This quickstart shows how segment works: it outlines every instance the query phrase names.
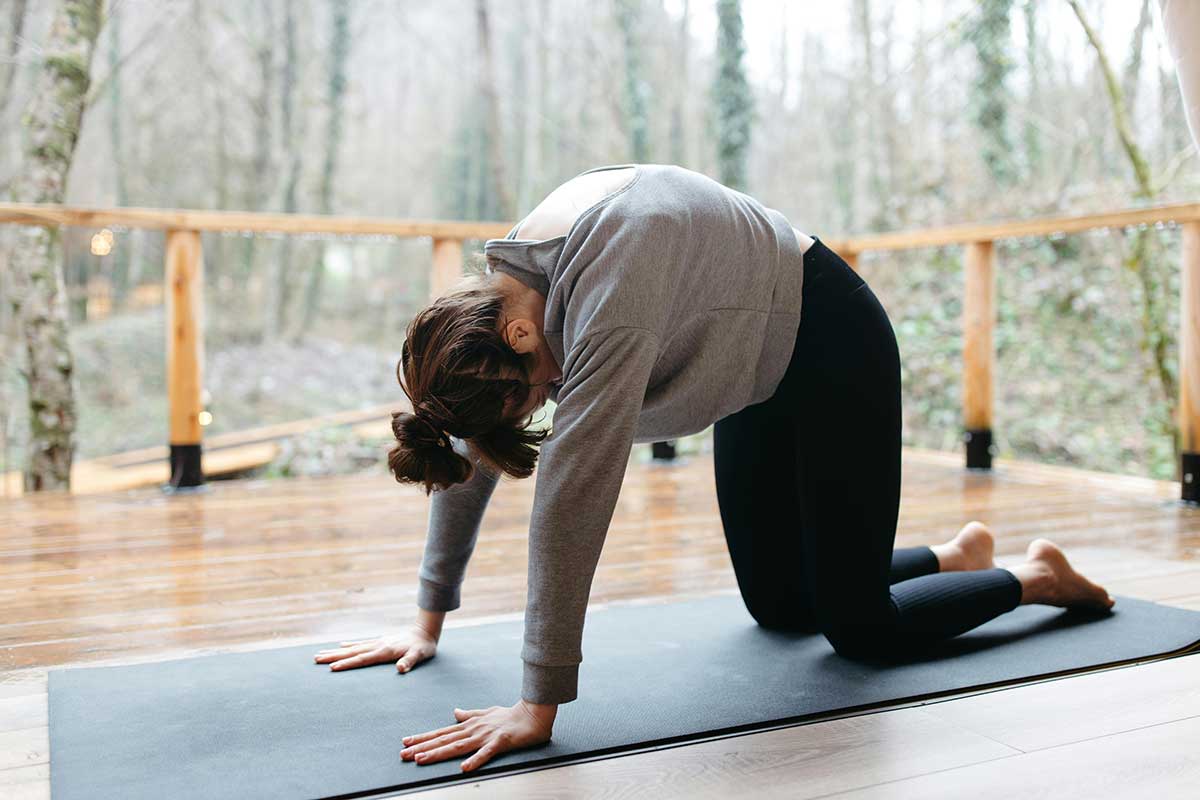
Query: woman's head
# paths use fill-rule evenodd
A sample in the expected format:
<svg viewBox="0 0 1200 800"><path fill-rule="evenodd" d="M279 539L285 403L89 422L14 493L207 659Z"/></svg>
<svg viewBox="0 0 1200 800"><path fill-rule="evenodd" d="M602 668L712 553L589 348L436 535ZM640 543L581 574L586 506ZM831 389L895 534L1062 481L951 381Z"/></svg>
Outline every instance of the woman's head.
<svg viewBox="0 0 1200 800"><path fill-rule="evenodd" d="M540 332L545 298L502 272L469 277L416 315L408 327L396 373L414 411L392 413L392 429L398 443L389 451L389 467L398 481L424 484L427 493L467 480L474 469L472 462L452 449L448 435L467 440L475 454L495 471L522 478L531 475L538 455L536 447L549 432L527 429L532 414L548 396L547 383L562 377Z"/></svg>

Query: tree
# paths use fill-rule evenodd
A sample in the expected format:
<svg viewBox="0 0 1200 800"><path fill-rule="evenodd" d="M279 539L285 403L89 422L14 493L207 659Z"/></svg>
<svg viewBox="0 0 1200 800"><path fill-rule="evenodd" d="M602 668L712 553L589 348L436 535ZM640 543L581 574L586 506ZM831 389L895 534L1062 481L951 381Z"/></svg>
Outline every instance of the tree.
<svg viewBox="0 0 1200 800"><path fill-rule="evenodd" d="M0 114L2 114L11 95L12 86L16 71L16 57L22 35L26 14L26 0L13 0L9 13L9 22L10 28L6 50L0 63Z"/></svg>
<svg viewBox="0 0 1200 800"><path fill-rule="evenodd" d="M640 0L616 0L616 17L623 44L625 71L624 78L625 119L628 131L629 149L633 162L642 163L650 160L649 137L649 122L647 106L648 87L642 75L641 45L638 35L640 13Z"/></svg>
<svg viewBox="0 0 1200 800"><path fill-rule="evenodd" d="M718 36L717 49L718 69L713 89L713 99L716 117L716 133L719 180L731 188L743 191L746 187L747 166L753 116L753 100L743 64L744 51L743 28L739 0L717 0Z"/></svg>
<svg viewBox="0 0 1200 800"><path fill-rule="evenodd" d="M1006 82L1013 67L1008 51L1010 40L1010 17L1012 0L984 0L976 6L976 15L967 33L967 38L975 48L978 71L972 83L972 101L975 121L983 135L982 157L990 174L1000 185L1012 184L1016 177L1012 161L1012 148L1009 136L1007 111L1010 102Z"/></svg>
<svg viewBox="0 0 1200 800"><path fill-rule="evenodd" d="M325 141L325 152L319 192L319 210L321 214L332 214L335 178L337 174L338 156L342 142L347 57L349 52L349 13L346 4L338 0L330 0L331 32L327 86L327 102L328 112ZM313 325L319 308L325 265L325 245L318 247L317 256L309 272L305 290L304 305L297 336L301 335Z"/></svg>
<svg viewBox="0 0 1200 800"><path fill-rule="evenodd" d="M690 166L687 147L686 126L688 103L689 49L690 36L689 29L689 0L683 0L677 32L677 65L675 97L672 106L670 125L670 150L672 162L678 165Z"/></svg>
<svg viewBox="0 0 1200 800"><path fill-rule="evenodd" d="M298 211L298 189L301 172L305 129L303 110L295 107L301 83L297 78L298 70L297 26L295 0L284 0L284 52L280 88L281 145L286 156L282 203L284 213L293 214ZM263 339L270 339L285 333L295 277L294 260L295 244L294 237L283 237L278 258L272 261L268 276L263 324Z"/></svg>
<svg viewBox="0 0 1200 800"><path fill-rule="evenodd" d="M478 90L484 111L482 132L485 142L487 160L490 166L495 205L501 219L510 219L514 212L513 193L508 180L502 135L498 93L493 65L491 28L486 0L476 0L476 31L480 62L478 77Z"/></svg>
<svg viewBox="0 0 1200 800"><path fill-rule="evenodd" d="M1160 424L1162 429L1169 434L1175 450L1175 463L1179 463L1179 445L1175 409L1178 389L1168 353L1170 334L1163 288L1165 283L1155 256L1151 229L1141 228L1134 232L1132 246L1123 263L1137 278L1142 300L1142 349L1151 357L1152 369L1162 392L1167 412ZM1134 198L1145 201L1152 201L1161 190L1152 179L1148 162L1134 135L1125 94L1120 80L1097 33L1078 0L1068 0L1090 44L1095 52L1109 98L1115 128L1130 165L1135 184ZM1137 85L1136 65L1140 65L1140 42L1144 34L1144 25L1140 24L1134 33L1134 55L1126 75L1126 85ZM1149 10L1143 5L1142 14L1144 19Z"/></svg>
<svg viewBox="0 0 1200 800"><path fill-rule="evenodd" d="M30 426L24 490L70 489L70 473L75 447L76 407L72 384L73 361L69 346L62 263L57 250L58 230L44 227L23 227L10 257L13 314L24 337ZM16 202L63 203L66 183L82 125L90 79L91 62L103 15L103 0L59 0L43 51L35 90L23 118L26 136L22 173L15 179L11 194Z"/></svg>
<svg viewBox="0 0 1200 800"><path fill-rule="evenodd" d="M118 207L129 206L129 197L123 131L121 123L122 115L122 78L120 66L121 34L122 14L112 14L108 20L109 118L110 140L115 186L115 202ZM130 288L129 281L130 252L127 247L117 246L111 255L112 285L114 305L118 307L123 305Z"/></svg>
<svg viewBox="0 0 1200 800"><path fill-rule="evenodd" d="M1028 95L1026 103L1026 118L1023 128L1023 138L1025 151L1026 173L1029 177L1038 174L1042 166L1042 148L1041 137L1034 120L1034 112L1041 109L1041 86L1037 8L1037 0L1026 0L1023 7L1026 37L1026 69L1028 81Z"/></svg>

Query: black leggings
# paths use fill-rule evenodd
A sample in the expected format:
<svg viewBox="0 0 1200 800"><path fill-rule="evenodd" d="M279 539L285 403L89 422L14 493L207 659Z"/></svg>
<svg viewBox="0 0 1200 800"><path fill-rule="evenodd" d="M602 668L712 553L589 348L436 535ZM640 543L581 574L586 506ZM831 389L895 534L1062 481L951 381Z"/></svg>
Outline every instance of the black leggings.
<svg viewBox="0 0 1200 800"><path fill-rule="evenodd" d="M823 633L838 654L850 658L904 656L917 648L960 634L1019 606L1022 592L1019 580L1005 568L940 573L936 556L927 546L893 550L900 499L901 473L901 382L898 346L886 312L866 282L819 240L805 254L801 319L790 365L772 397L719 420L714 427L715 480L720 513L739 588L751 617L766 628Z"/></svg>

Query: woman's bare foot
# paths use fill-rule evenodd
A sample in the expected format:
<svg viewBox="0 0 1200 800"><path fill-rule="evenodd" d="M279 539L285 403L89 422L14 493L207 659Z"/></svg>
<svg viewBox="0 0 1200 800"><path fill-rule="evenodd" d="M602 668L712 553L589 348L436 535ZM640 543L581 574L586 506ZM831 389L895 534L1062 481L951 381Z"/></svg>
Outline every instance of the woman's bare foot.
<svg viewBox="0 0 1200 800"><path fill-rule="evenodd" d="M1100 609L1111 608L1115 602L1103 587L1091 581L1073 569L1061 549L1051 541L1039 538L1030 543L1027 549L1027 561L1009 569L1022 583L1022 604L1036 603L1062 607L1080 606Z"/></svg>
<svg viewBox="0 0 1200 800"><path fill-rule="evenodd" d="M979 521L972 521L967 523L951 541L944 544L930 547L939 560L939 572L978 570L996 567L994 560L994 538L989 528Z"/></svg>

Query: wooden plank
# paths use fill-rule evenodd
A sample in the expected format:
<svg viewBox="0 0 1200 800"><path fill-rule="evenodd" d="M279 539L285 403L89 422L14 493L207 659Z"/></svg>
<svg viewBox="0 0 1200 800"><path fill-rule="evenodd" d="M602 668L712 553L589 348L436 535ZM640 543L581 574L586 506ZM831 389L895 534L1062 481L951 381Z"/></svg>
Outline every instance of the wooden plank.
<svg viewBox="0 0 1200 800"><path fill-rule="evenodd" d="M121 226L131 228L268 233L272 232L298 234L308 233L356 236L376 235L468 239L503 238L511 227L509 222L465 222L434 220L399 220L387 218L265 213L255 212L136 208L110 208L49 204L25 204L0 202L0 223L51 226L65 225L87 227Z"/></svg>
<svg viewBox="0 0 1200 800"><path fill-rule="evenodd" d="M454 800L484 796L498 800L525 800L532 797L611 798L675 798L784 797L800 800L1015 754L1015 750L938 720L919 709L905 709L883 714L875 714L709 741L703 743L604 759L420 792L421 800Z"/></svg>
<svg viewBox="0 0 1200 800"><path fill-rule="evenodd" d="M59 492L18 498L0 505L0 729L18 735L2 740L9 764L36 763L0 771L0 797L12 794L4 780L20 772L23 787L47 787L34 737L45 727L46 669L60 665L113 664L328 641L351 635L379 633L410 621L429 498L381 473L316 478L212 482L205 494L164 498L157 489L79 496ZM972 515L994 524L1003 561L1018 560L1031 537L1044 534L1061 543L1080 570L1144 597L1168 596L1176 606L1192 598L1197 564L1189 558L1200 545L1200 511L1162 502L1156 492L1163 484L1100 474L1092 485L1075 470L1013 462L989 475L964 475L957 455L907 450L898 546L947 540ZM879 783L913 776L904 768L954 769L958 744L987 741L993 729L936 717L942 702L919 707L926 721L876 727L829 730L829 724L870 726L905 709L805 727L812 740L750 740L778 732L742 737L739 749L691 754L692 746L540 772L545 780L581 766L593 770L544 792L603 796L660 771L677 776L682 796L726 796L752 786L751 795L795 796L811 781L823 793L856 788L855 773L863 768ZM676 600L716 593L737 594L712 487L712 458L707 453L670 466L630 463L595 580L591 606ZM535 481L503 481L489 506L464 589L464 607L447 618L445 645L452 648L456 629L486 621L519 619L524 605L528 526ZM1151 675L1136 689L1123 688L1097 672L1092 711L1114 707L1107 731L1171 715L1185 693L1184 713L1193 701L1185 680ZM983 712L983 723L1014 736L1074 736L1068 720L1049 730L1030 719L1028 729ZM814 770L822 761L833 766L830 785ZM924 724L934 733L923 741L912 734ZM1023 701L1016 705L1033 717L1037 704ZM500 781L465 783L491 791ZM1087 705L1089 693L1081 691L1074 702ZM1111 697L1127 694L1131 707Z"/></svg>
<svg viewBox="0 0 1200 800"><path fill-rule="evenodd" d="M970 244L965 251L965 290L963 310L963 411L965 428L969 431L990 430L992 426L993 398L993 378L995 359L993 332L995 313L994 247L991 241L979 241Z"/></svg>
<svg viewBox="0 0 1200 800"><path fill-rule="evenodd" d="M1119 668L1042 682L950 701L926 704L923 708L932 715L1025 752L1052 747L1170 722L1200 715L1200 656L1189 655L1126 668Z"/></svg>
<svg viewBox="0 0 1200 800"><path fill-rule="evenodd" d="M337 412L214 435L207 435L204 440L206 452L292 436L323 428L343 425L370 424L389 421L391 412L409 407L407 399L401 396L397 401L365 408ZM157 446L98 457L89 461L109 467L121 467L166 459L169 453L167 447Z"/></svg>
<svg viewBox="0 0 1200 800"><path fill-rule="evenodd" d="M1174 498L1179 496L1180 485L1178 481L1168 481L1136 476L1087 470L1070 466L1041 463L1011 458L998 457L994 459L993 477L1005 477L1022 480L1035 480L1047 483L1072 483L1081 488L1103 489L1110 492L1119 492L1125 495L1149 498ZM904 447L904 456L906 464L961 466L961 457L958 453L924 448Z"/></svg>
<svg viewBox="0 0 1200 800"><path fill-rule="evenodd" d="M49 763L36 763L31 765L0 769L0 795L6 800L50 800Z"/></svg>
<svg viewBox="0 0 1200 800"><path fill-rule="evenodd" d="M107 493L163 484L169 480L169 466L164 448L162 459L151 462L134 462L128 466L110 467L96 461L77 462L72 465L71 492L78 495ZM279 447L274 441L212 450L206 449L201 456L204 473L210 477L248 470L269 463L278 455ZM6 486L6 497L16 497L23 494L22 475L20 471L11 471L3 476Z"/></svg>
<svg viewBox="0 0 1200 800"><path fill-rule="evenodd" d="M1196 742L1200 741L1200 717L1192 718L986 762L833 795L841 800L868 800L872 798L934 800L938 799L1007 800L1014 798L1103 798L1107 800L1158 798L1194 798L1200 782L1200 759L1196 755Z"/></svg>
<svg viewBox="0 0 1200 800"><path fill-rule="evenodd" d="M839 252L885 251L953 245L966 245L973 242L1078 233L1105 228L1117 228L1173 222L1181 224L1200 221L1200 203L1182 203L1093 214L957 225L920 230L847 237L829 241L829 247Z"/></svg>
<svg viewBox="0 0 1200 800"><path fill-rule="evenodd" d="M1181 276L1181 294L1179 352L1180 363L1179 374L1180 393L1179 398L1179 422L1182 450L1191 453L1200 453L1200 222L1192 222L1183 226ZM1192 481L1200 481L1200 475L1192 475Z"/></svg>
<svg viewBox="0 0 1200 800"><path fill-rule="evenodd" d="M22 730L15 730L0 732L0 772L12 768L48 763L49 757L48 727L38 727Z"/></svg>
<svg viewBox="0 0 1200 800"><path fill-rule="evenodd" d="M433 242L433 254L429 284L431 301L442 295L463 277L463 249L461 240L446 238L435 238Z"/></svg>
<svg viewBox="0 0 1200 800"><path fill-rule="evenodd" d="M203 260L200 233L195 230L172 230L166 233L166 261L167 307L166 311L167 387L169 414L169 443L174 445L199 444L202 437L201 424L204 350L203 345Z"/></svg>
<svg viewBox="0 0 1200 800"><path fill-rule="evenodd" d="M0 203L0 223L55 226L68 225L87 227L119 226L155 229L183 228L206 231L233 231L362 235L472 239L503 238L513 225L506 222L462 222L435 220L398 220L386 218L259 213L255 212L133 208L106 208L66 205ZM831 239L826 243L836 251L853 253L968 244L973 241L1046 236L1107 228L1166 223L1200 222L1200 203L1178 203L1094 214L958 225L921 230Z"/></svg>

